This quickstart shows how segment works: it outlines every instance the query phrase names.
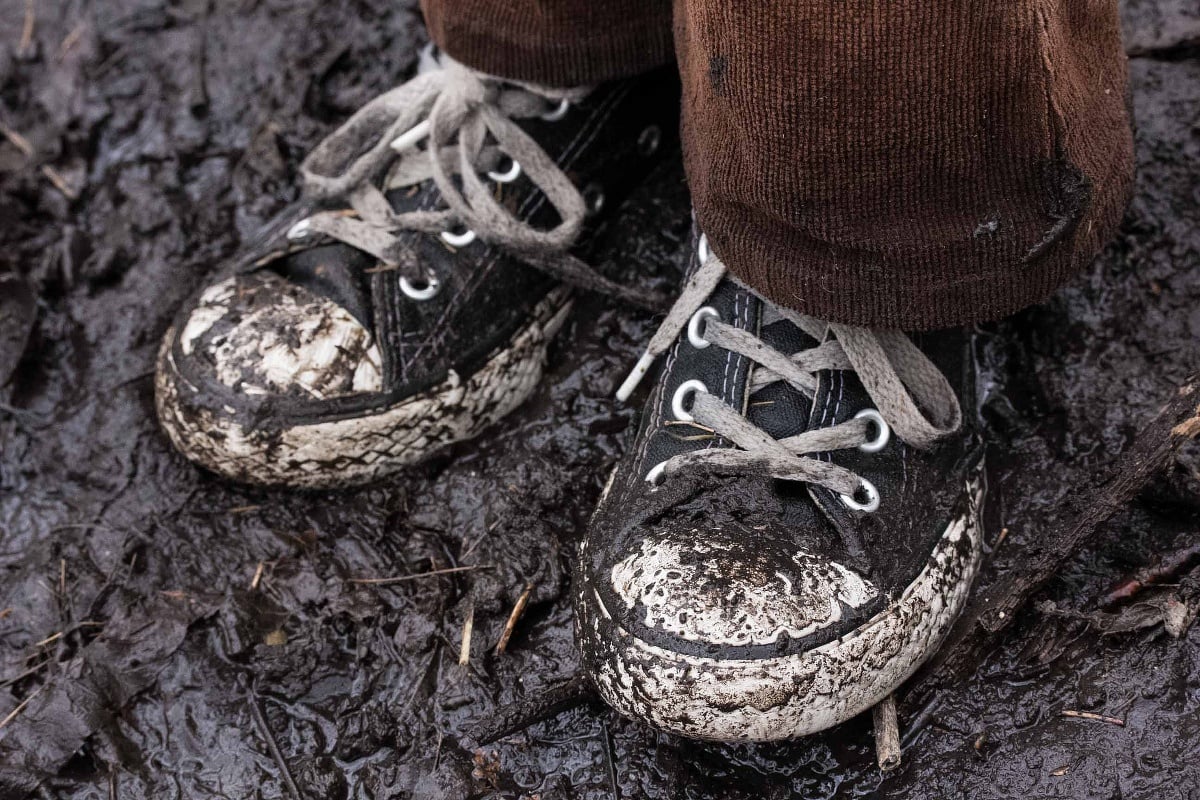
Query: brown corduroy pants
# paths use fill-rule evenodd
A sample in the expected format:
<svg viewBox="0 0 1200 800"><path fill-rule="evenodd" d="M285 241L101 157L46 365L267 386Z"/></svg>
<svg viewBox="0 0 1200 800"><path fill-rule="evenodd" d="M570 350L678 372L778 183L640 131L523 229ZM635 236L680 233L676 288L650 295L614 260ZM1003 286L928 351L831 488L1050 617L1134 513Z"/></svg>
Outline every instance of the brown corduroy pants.
<svg viewBox="0 0 1200 800"><path fill-rule="evenodd" d="M1096 255L1122 217L1132 181L1132 140L1116 0L674 0L605 0L422 0L430 33L441 49L470 66L500 76L562 87L634 75L677 58L684 89L682 123L685 162L697 218L713 249L736 275L770 299L806 313L841 323L916 330L997 318L1043 299Z"/></svg>

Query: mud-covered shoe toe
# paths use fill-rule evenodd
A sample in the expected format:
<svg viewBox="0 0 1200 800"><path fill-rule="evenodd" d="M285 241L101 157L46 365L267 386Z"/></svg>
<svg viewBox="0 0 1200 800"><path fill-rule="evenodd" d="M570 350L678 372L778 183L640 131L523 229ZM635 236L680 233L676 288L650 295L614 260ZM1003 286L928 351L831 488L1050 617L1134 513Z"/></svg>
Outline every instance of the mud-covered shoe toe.
<svg viewBox="0 0 1200 800"><path fill-rule="evenodd" d="M233 393L251 396L279 395L327 399L382 389L380 352L367 328L349 312L330 299L267 271L228 279L205 290L179 330L178 358L190 362L183 367L193 381L205 381Z"/></svg>
<svg viewBox="0 0 1200 800"><path fill-rule="evenodd" d="M878 585L845 559L789 543L782 527L773 531L766 527L629 530L613 535L607 557L583 562L595 566L581 582L577 631L587 668L602 698L623 714L689 737L722 741L769 741L806 735L835 725L870 707L909 676L947 630L965 600L979 552L978 498L965 516L951 524L920 574L899 593Z"/></svg>
<svg viewBox="0 0 1200 800"><path fill-rule="evenodd" d="M603 552L584 557L590 571L584 583L578 634L587 665L602 697L622 713L652 722L658 727L700 739L759 741L790 737L826 727L846 713L842 704L859 701L842 691L839 675L854 676L837 666L846 660L837 643L851 637L887 606L888 598L844 557L797 543L795 532L786 526L767 523L756 513L743 524L726 519L710 525L690 525L669 513L613 533Z"/></svg>
<svg viewBox="0 0 1200 800"><path fill-rule="evenodd" d="M341 403L368 402L380 393L383 382L379 349L367 327L337 301L266 270L232 276L209 286L183 308L162 342L156 369L156 409L161 426L177 449L197 463L220 474L245 482L319 487L332 484L325 476L330 462L341 458L336 440L341 432L318 422L325 411Z"/></svg>
<svg viewBox="0 0 1200 800"><path fill-rule="evenodd" d="M748 540L737 531L695 529L649 532L629 554L614 563L601 580L606 582L612 612L624 627L648 643L675 651L738 657L742 648L779 648L790 640L803 639L826 629L858 624L859 614L879 594L872 584L849 568L779 541Z"/></svg>

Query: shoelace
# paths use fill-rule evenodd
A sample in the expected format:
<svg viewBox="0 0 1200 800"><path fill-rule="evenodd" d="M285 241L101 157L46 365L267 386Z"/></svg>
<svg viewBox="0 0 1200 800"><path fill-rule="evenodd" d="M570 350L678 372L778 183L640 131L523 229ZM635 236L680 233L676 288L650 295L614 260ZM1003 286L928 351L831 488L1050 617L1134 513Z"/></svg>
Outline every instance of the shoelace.
<svg viewBox="0 0 1200 800"><path fill-rule="evenodd" d="M610 282L568 251L578 239L588 208L584 197L550 156L514 120L538 117L552 122L563 117L588 89L560 90L505 83L465 67L446 56L435 58L426 53L418 76L369 102L311 152L301 166L306 190L314 199L348 201L349 210L318 212L292 227L287 236L296 241L320 233L369 253L388 266L404 270L416 269L405 256L404 231L438 234L451 247L465 247L478 238L571 285L609 295L644 308L658 305L644 293ZM551 229L537 229L508 212L494 197L494 183L511 183L522 173L541 191L560 219ZM446 208L398 213L384 196L387 191L412 187L432 178ZM404 280L429 286L437 276L401 273ZM409 292L409 296L424 299L437 291ZM502 172L495 171L506 155L511 164Z"/></svg>
<svg viewBox="0 0 1200 800"><path fill-rule="evenodd" d="M908 445L925 450L958 431L963 421L960 405L951 385L937 367L903 333L829 323L783 308L763 299L763 327L781 319L788 320L821 344L790 355L780 352L752 333L721 321L715 309L703 305L727 273L725 265L709 250L706 237L700 237L700 263L617 395L618 399L626 400L657 358L673 344L686 327L691 347L717 346L747 358L756 366L750 377L749 394L782 380L812 399L817 388L817 373L823 370L854 370L876 406L848 421L776 440L707 390L699 380L684 381L673 396L672 411L676 418L706 428L740 448L714 448L681 453L652 468L645 478L654 485L686 468L700 466L714 471L761 475L815 484L836 492L851 509L869 512L879 508L879 493L870 482L848 469L808 455L856 447L872 453L884 449L892 431Z"/></svg>

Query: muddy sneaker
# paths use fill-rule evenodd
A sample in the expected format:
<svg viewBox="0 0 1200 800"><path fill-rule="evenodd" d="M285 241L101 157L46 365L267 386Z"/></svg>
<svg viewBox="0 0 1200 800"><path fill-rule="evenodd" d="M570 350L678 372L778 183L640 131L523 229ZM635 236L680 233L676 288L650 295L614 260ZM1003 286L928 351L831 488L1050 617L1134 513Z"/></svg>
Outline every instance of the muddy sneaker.
<svg viewBox="0 0 1200 800"><path fill-rule="evenodd" d="M506 83L428 53L418 77L366 105L303 162L306 200L268 226L260 241L183 309L161 347L155 381L158 417L174 445L190 459L216 472L246 482L307 487L343 486L373 480L475 434L514 409L530 394L542 374L546 346L567 313L574 287L595 290L644 306L647 298L601 277L578 257L595 223L646 176L677 128L677 78L668 70L587 90L564 91Z"/></svg>
<svg viewBox="0 0 1200 800"><path fill-rule="evenodd" d="M657 356L671 349L631 450L613 473L586 536L576 583L577 631L586 667L606 701L626 715L685 736L722 741L762 741L798 737L830 727L874 705L907 678L937 646L964 603L979 562L982 447L974 425L963 425L958 396L972 409L974 371L967 334L947 333L922 337L919 346L900 333L833 325L773 305L731 278L701 237L685 289L618 396L626 398Z"/></svg>

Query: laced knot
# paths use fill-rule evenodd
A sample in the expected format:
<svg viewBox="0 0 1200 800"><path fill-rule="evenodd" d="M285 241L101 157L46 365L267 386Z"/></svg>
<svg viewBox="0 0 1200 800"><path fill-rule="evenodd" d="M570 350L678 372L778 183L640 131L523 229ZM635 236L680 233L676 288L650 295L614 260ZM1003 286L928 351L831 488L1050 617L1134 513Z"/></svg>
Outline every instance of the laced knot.
<svg viewBox="0 0 1200 800"><path fill-rule="evenodd" d="M872 453L883 448L892 431L908 445L926 450L961 429L962 413L955 392L939 369L903 333L830 323L778 306L763 298L762 327L786 319L820 343L816 346L790 355L779 351L752 333L727 323L704 304L727 274L726 266L708 249L706 237L700 237L700 266L692 275L637 364L617 393L619 400L627 399L658 356L665 352L687 328L691 346L715 346L748 358L752 364L748 390L752 394L781 380L812 399L817 387L817 373L824 370L853 370L876 405L848 421L777 440L749 421L742 413L708 392L700 381L684 381L671 403L676 417L708 429L732 443L738 449L723 447L698 450L677 455L652 468L646 479L655 484L686 468L700 466L720 472L761 475L816 484L838 493L849 508L871 512L880 506L875 486L849 469L810 456L855 447Z"/></svg>
<svg viewBox="0 0 1200 800"><path fill-rule="evenodd" d="M426 50L417 77L369 102L311 152L301 166L306 192L317 201L346 203L349 208L319 212L296 224L287 235L296 242L318 233L365 251L410 279L421 277L406 250L405 231L439 235L451 247L466 247L478 238L572 285L608 294L643 307L655 305L643 294L610 282L567 251L577 242L588 210L586 200L555 161L515 120L539 118L553 123L568 114L570 107L588 94L588 88L558 89L502 81ZM505 208L496 198L495 185L514 181L523 174L557 213L558 223L550 229L538 229ZM414 187L431 179L439 191L443 207L397 212L385 196L389 191Z"/></svg>

